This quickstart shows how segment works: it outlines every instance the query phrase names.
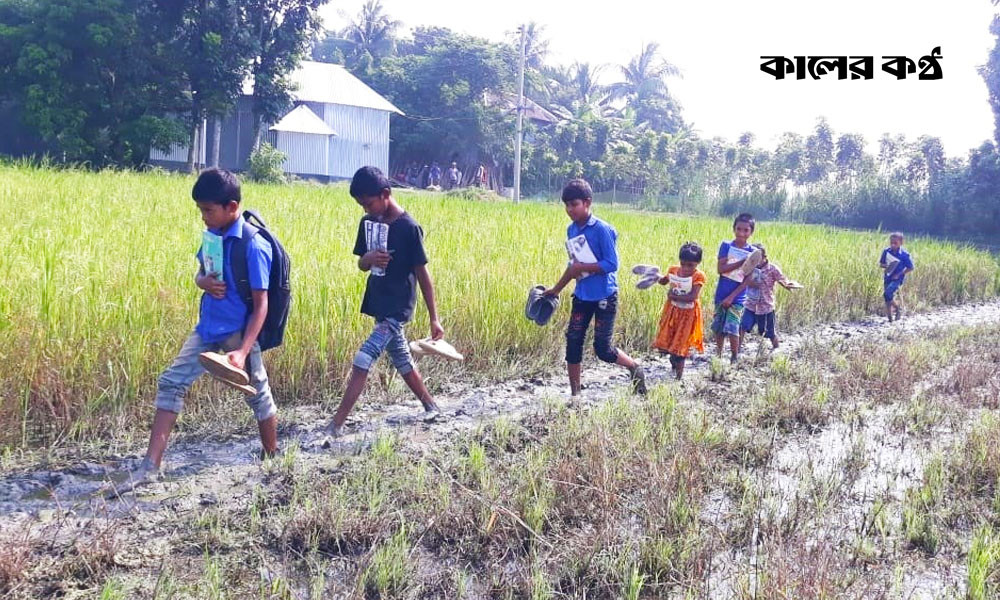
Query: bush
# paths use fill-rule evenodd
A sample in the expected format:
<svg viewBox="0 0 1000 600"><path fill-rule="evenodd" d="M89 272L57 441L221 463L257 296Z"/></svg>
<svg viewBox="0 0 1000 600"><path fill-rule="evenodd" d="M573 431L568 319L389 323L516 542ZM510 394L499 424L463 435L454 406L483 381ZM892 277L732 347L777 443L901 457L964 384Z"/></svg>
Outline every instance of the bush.
<svg viewBox="0 0 1000 600"><path fill-rule="evenodd" d="M286 154L267 143L263 143L248 157L248 176L250 180L262 183L284 183L286 179L283 169L283 164L287 158Z"/></svg>

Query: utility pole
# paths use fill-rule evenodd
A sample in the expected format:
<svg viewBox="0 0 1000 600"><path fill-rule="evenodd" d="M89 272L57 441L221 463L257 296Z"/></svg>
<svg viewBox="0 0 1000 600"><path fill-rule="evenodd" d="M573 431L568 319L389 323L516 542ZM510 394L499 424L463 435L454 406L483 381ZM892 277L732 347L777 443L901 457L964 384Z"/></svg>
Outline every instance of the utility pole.
<svg viewBox="0 0 1000 600"><path fill-rule="evenodd" d="M523 24L519 29L521 34L520 41L520 52L518 82L519 89L517 107L517 118L515 148L514 183L513 202L518 203L520 199L521 175L521 161L523 129L524 97L524 81L526 32L526 28Z"/></svg>

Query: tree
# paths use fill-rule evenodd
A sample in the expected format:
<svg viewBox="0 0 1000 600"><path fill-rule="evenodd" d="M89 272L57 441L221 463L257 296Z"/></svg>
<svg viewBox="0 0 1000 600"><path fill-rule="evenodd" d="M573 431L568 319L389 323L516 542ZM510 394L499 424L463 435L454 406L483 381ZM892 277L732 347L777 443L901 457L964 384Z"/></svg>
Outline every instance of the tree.
<svg viewBox="0 0 1000 600"><path fill-rule="evenodd" d="M206 117L214 119L215 133L211 154L213 166L218 164L219 144L222 118L231 111L242 90L242 85L248 74L250 61L255 49L246 27L245 14L240 11L236 0L189 0L181 14L179 50L188 81L190 97L190 129L187 164L187 170L194 173L196 152L199 145L201 124Z"/></svg>
<svg viewBox="0 0 1000 600"><path fill-rule="evenodd" d="M178 83L178 71L160 41L162 16L160 4L131 0L37 0L32 2L0 1L0 98L15 104L23 121L66 160L90 162L95 165L140 165L147 159L150 147L164 149L183 139L183 128L166 114L182 103Z"/></svg>
<svg viewBox="0 0 1000 600"><path fill-rule="evenodd" d="M986 64L979 68L980 75L986 84L988 91L988 98L994 117L994 140L1000 145L1000 15L995 15L990 27L990 33L997 38L991 50ZM997 0L992 3L997 6Z"/></svg>
<svg viewBox="0 0 1000 600"><path fill-rule="evenodd" d="M634 110L637 124L646 124L658 131L676 132L684 125L680 113L680 107L669 93L666 83L666 78L672 76L680 76L680 71L676 67L659 56L659 44L650 42L642 48L641 53L619 68L625 80L611 85L610 90L613 97L617 99L625 99L629 107Z"/></svg>
<svg viewBox="0 0 1000 600"><path fill-rule="evenodd" d="M804 181L808 183L816 183L824 181L830 171L834 158L834 147L833 132L825 118L820 117L817 121L813 134L807 137L805 147L805 164Z"/></svg>
<svg viewBox="0 0 1000 600"><path fill-rule="evenodd" d="M347 41L345 56L347 67L356 74L367 74L377 67L381 59L392 54L395 48L395 34L401 25L400 21L392 19L385 11L380 0L367 0L362 6L360 13L341 33L342 39Z"/></svg>
<svg viewBox="0 0 1000 600"><path fill-rule="evenodd" d="M493 43L483 39L455 33L443 28L416 28L412 40L399 46L399 55L385 58L370 80L371 85L410 116L393 122L394 142L391 148L391 159L396 162L418 161L422 164L431 160L476 162L496 160L491 171L508 163L513 154L514 125L515 113L502 101L514 91L516 57L508 45Z"/></svg>
<svg viewBox="0 0 1000 600"><path fill-rule="evenodd" d="M253 57L250 66L250 73L253 79L254 149L260 146L263 123L276 122L292 104L291 83L287 76L298 66L300 60L307 52L309 45L319 28L318 10L327 0L246 0L246 15Z"/></svg>

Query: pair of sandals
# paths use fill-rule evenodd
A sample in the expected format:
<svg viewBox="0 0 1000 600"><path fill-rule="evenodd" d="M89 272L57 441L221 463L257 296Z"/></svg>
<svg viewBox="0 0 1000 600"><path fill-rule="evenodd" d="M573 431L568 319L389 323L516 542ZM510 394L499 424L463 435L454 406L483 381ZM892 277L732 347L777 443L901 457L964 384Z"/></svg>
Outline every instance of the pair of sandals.
<svg viewBox="0 0 1000 600"><path fill-rule="evenodd" d="M546 325L551 319L556 310L559 305L559 298L556 296L545 296L546 287L542 285L536 285L530 289L525 309L525 315L527 319L534 321L537 325L542 326Z"/></svg>
<svg viewBox="0 0 1000 600"><path fill-rule="evenodd" d="M664 275L658 266L652 265L639 264L632 267L632 272L640 277L639 281L636 283L636 287L641 290L648 289L657 283Z"/></svg>

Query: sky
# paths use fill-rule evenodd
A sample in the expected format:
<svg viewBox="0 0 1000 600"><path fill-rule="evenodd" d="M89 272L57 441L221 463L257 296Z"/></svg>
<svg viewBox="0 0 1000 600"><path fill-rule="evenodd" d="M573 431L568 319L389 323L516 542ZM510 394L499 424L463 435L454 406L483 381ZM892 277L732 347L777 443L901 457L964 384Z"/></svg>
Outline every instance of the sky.
<svg viewBox="0 0 1000 600"><path fill-rule="evenodd" d="M683 117L704 137L722 136L734 141L742 132L753 132L758 145L771 148L782 132L811 133L818 117L825 116L836 134L861 133L872 150L883 133L903 134L912 140L923 134L940 137L949 156L966 156L970 149L993 137L993 121L986 88L976 69L986 61L995 39L988 31L995 9L989 0L956 0L949 2L918 0L847 0L825 3L798 0L716 1L712 2L619 0L597 4L564 1L508 0L501 2L457 2L453 0L382 0L387 14L404 23L399 33L406 35L417 25L436 25L494 40L505 39L523 22L534 21L544 27L543 34L549 41L548 63L569 64L575 61L605 64L605 83L615 79L618 66L638 54L646 42L659 42L662 56L681 70L682 77L668 79L669 90L683 107ZM761 56L840 55L875 57L876 72L873 80L778 80L760 71ZM916 61L940 45L943 80L922 82L913 75L901 81L880 70L881 56L904 55ZM328 28L342 28L360 9L363 0L333 0L321 11Z"/></svg>

